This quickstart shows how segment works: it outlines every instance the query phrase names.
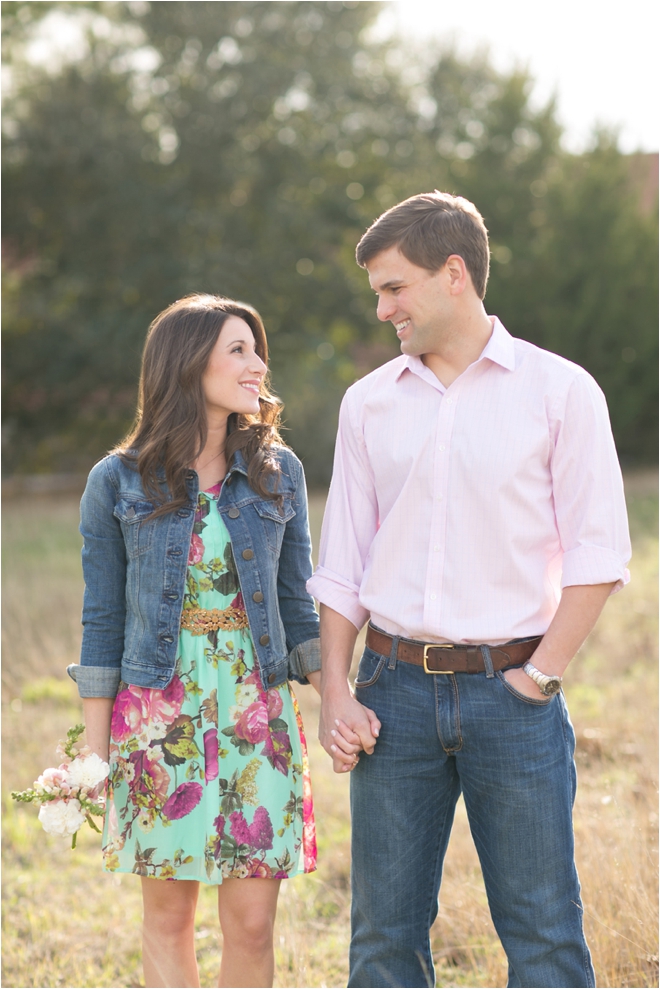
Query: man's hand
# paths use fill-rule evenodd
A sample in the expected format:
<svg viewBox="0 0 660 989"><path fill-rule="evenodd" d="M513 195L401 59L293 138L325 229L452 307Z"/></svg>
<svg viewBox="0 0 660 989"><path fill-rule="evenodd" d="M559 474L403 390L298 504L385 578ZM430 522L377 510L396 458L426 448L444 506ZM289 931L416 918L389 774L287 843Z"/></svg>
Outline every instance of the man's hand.
<svg viewBox="0 0 660 989"><path fill-rule="evenodd" d="M349 772L357 763L360 750L369 754L373 752L381 726L379 720L373 711L356 700L347 684L340 695L324 693L319 724L319 740L332 759L334 772Z"/></svg>
<svg viewBox="0 0 660 989"><path fill-rule="evenodd" d="M512 668L504 671L503 675L506 679L516 691L534 700L548 700L548 697L541 692L536 682L524 672L522 668Z"/></svg>

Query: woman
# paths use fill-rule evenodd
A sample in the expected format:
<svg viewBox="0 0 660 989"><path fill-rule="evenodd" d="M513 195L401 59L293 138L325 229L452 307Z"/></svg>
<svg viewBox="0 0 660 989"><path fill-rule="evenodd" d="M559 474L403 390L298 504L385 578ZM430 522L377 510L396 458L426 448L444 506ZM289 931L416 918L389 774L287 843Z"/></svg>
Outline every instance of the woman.
<svg viewBox="0 0 660 989"><path fill-rule="evenodd" d="M123 444L93 468L81 504L85 590L81 664L69 668L83 698L88 744L111 765L103 846L105 870L141 875L144 908L143 961L147 986L199 986L193 936L199 881L217 886L223 947L219 986L270 986L274 974L272 934L280 880L315 868L316 847L303 727L287 678L319 685L318 618L304 584L312 572L304 477L301 464L277 433L281 406L267 389L267 344L262 320L252 307L210 295L192 295L173 304L153 321L144 347L137 423Z"/></svg>

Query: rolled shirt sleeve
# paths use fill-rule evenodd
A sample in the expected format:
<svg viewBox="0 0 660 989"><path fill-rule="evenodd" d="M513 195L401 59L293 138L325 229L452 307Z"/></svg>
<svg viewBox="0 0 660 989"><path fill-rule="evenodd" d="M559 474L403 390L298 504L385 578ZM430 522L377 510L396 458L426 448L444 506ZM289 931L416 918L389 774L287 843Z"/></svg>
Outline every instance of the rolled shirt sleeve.
<svg viewBox="0 0 660 989"><path fill-rule="evenodd" d="M334 459L333 474L322 529L318 568L307 584L308 591L321 603L338 612L360 629L369 618L369 612L359 603L360 589L370 548L378 528L378 512L374 481L364 440L352 404L354 394L350 389L342 403Z"/></svg>
<svg viewBox="0 0 660 989"><path fill-rule="evenodd" d="M563 406L552 423L554 430L554 448L551 465L556 518L563 554L561 587L614 582L613 592L621 589L631 578L626 567L631 555L631 550L623 485L604 395L592 377L585 372L575 377L566 395Z"/></svg>

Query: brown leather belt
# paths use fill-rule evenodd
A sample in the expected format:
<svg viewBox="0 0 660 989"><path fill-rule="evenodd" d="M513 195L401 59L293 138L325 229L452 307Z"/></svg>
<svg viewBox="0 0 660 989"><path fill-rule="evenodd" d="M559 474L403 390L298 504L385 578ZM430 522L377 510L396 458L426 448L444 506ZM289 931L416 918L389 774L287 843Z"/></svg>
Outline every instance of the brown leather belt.
<svg viewBox="0 0 660 989"><path fill-rule="evenodd" d="M494 671L500 671L511 667L520 666L532 656L541 641L542 635L525 641L511 642L500 645L468 645L427 643L403 638L399 639L396 656L397 660L423 667L426 673L448 674L460 672L473 674L485 671L484 653L487 649L490 654ZM379 654L387 656L391 655L394 637L369 624L366 639L366 646Z"/></svg>

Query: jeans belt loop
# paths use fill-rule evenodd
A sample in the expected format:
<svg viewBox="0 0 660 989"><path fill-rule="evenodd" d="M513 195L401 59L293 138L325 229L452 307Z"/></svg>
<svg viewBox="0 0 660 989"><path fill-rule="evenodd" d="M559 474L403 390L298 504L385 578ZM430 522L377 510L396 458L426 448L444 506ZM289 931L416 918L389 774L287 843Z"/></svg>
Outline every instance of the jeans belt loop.
<svg viewBox="0 0 660 989"><path fill-rule="evenodd" d="M490 648L487 644L481 644L480 649L484 663L487 678L494 678L494 671Z"/></svg>
<svg viewBox="0 0 660 989"><path fill-rule="evenodd" d="M387 666L388 670L393 670L396 668L398 648L400 639L401 638L397 636L393 636L391 650Z"/></svg>

